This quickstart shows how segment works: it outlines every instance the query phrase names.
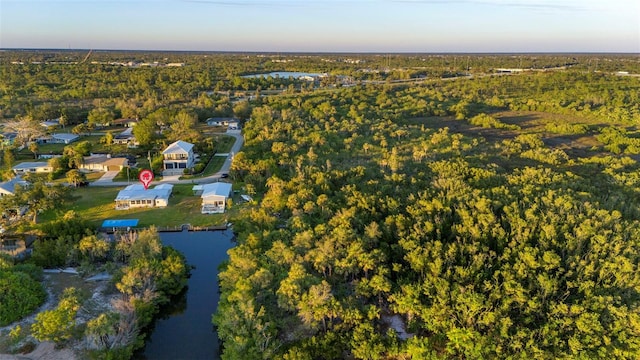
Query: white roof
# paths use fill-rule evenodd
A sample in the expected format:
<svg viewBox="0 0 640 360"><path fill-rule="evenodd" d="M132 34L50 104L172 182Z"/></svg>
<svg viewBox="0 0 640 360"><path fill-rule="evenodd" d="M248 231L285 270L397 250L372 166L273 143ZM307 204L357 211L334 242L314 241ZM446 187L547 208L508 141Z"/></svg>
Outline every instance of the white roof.
<svg viewBox="0 0 640 360"><path fill-rule="evenodd" d="M180 140L177 141L169 145L163 152L163 154L187 153L190 152L194 145L190 143Z"/></svg>
<svg viewBox="0 0 640 360"><path fill-rule="evenodd" d="M203 198L207 197L216 196L229 197L231 193L232 189L232 184L228 183L220 182L215 183L207 184L203 184L203 192L201 196Z"/></svg>
<svg viewBox="0 0 640 360"><path fill-rule="evenodd" d="M53 134L52 137L57 139L70 140L76 139L80 137L79 136L74 134L64 133L60 133L56 134Z"/></svg>
<svg viewBox="0 0 640 360"><path fill-rule="evenodd" d="M124 189L119 192L115 200L116 201L139 200L154 200L158 198L168 199L172 192L173 185L169 184L161 184L152 189L145 190L143 185L139 184L131 184Z"/></svg>
<svg viewBox="0 0 640 360"><path fill-rule="evenodd" d="M23 180L18 176L11 179L11 180L0 183L0 189L4 190L5 193L9 193L14 194L16 185L24 186L28 184L28 182L24 180Z"/></svg>
<svg viewBox="0 0 640 360"><path fill-rule="evenodd" d="M18 169L25 169L42 168L49 167L48 163L46 162L23 162L13 166L12 170L13 168L14 170Z"/></svg>

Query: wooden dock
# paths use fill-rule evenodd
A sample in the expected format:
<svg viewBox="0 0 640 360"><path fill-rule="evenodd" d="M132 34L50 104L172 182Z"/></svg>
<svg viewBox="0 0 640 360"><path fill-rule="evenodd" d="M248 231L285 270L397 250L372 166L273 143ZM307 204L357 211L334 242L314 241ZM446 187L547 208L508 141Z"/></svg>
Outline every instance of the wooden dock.
<svg viewBox="0 0 640 360"><path fill-rule="evenodd" d="M179 226L157 226L155 227L158 232L177 232L190 231L188 232L197 231L221 231L229 229L228 224L219 225L201 226L193 226L189 224L184 224ZM113 228L104 228L100 231L110 234L114 233ZM138 227L129 229L132 231L140 231L146 228L136 228Z"/></svg>

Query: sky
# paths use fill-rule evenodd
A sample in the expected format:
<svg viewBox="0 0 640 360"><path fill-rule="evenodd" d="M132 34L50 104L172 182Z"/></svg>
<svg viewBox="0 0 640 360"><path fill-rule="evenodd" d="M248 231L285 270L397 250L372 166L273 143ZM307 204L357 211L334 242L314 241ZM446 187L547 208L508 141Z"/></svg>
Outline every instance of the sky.
<svg viewBox="0 0 640 360"><path fill-rule="evenodd" d="M611 52L640 53L640 0L276 0L0 0L0 48L41 48L224 51L289 52L408 52L429 53L454 52Z"/></svg>

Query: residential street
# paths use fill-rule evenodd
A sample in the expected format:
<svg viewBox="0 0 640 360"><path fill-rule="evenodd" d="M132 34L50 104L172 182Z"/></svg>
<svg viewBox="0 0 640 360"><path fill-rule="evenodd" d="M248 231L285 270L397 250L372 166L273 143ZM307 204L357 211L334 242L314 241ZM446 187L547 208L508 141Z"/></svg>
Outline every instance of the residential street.
<svg viewBox="0 0 640 360"><path fill-rule="evenodd" d="M152 184L153 186L164 183L175 184L203 184L217 182L221 177L221 175L229 172L234 155L242 148L244 141L240 131L231 130L226 132L226 135L234 137L235 141L224 163L219 171L212 175L203 178L183 180L178 180L176 176L169 176L160 180L154 180ZM116 182L110 181L115 175L108 171L103 177L96 181L89 184L89 186L126 186L132 183L138 183L137 179L133 179L129 182L124 181Z"/></svg>

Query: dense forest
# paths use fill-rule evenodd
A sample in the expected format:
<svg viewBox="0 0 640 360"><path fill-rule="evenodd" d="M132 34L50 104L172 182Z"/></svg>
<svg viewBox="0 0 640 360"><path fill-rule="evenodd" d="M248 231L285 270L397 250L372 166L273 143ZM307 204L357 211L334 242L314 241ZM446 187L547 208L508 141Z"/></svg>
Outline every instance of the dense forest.
<svg viewBox="0 0 640 360"><path fill-rule="evenodd" d="M565 71L442 81L418 86L365 86L299 96L268 98L255 109L245 128L246 146L233 162L234 176L260 198L259 204L233 224L240 238L220 276L223 294L214 320L225 346L223 359L278 358L292 359L521 358L637 358L640 353L640 261L637 147L640 83L637 79L606 74Z"/></svg>
<svg viewBox="0 0 640 360"><path fill-rule="evenodd" d="M640 194L640 62L637 55L567 54L260 54L26 51L0 52L0 121L8 128L58 118L63 126L88 134L96 124L120 118L140 119L134 130L144 152L167 140L183 139L207 142L193 127L211 116L235 116L242 120L245 148L234 156L230 178L255 200L232 221L237 241L219 275L222 297L213 321L224 346L222 359L333 359L638 358L640 354L640 228L638 202ZM37 242L32 267L1 260L2 288L18 282L30 289L28 306L2 313L2 325L26 314L43 301L39 267L66 264L72 254L82 266L114 262L126 263L113 282L129 301L121 303L125 310L135 306L143 328L167 297L183 285L187 270L179 254L160 247L156 234L146 232L129 250L105 248L100 239L79 229L75 237L67 234ZM120 352L111 350L117 325L128 318L106 313L88 327L97 357L128 357L138 341ZM297 71L327 74L313 81L275 77L243 77L273 71ZM48 317L77 312L79 297L71 291ZM28 191L41 191L44 207L54 207L56 187L46 188L42 183ZM140 274L153 276L160 291L150 299ZM3 167L11 165L15 149L4 147ZM70 159L81 152L81 142L64 154ZM39 225L51 233L65 222ZM37 325L32 331L46 339L60 334L45 334ZM175 139L166 138L162 129L172 129ZM127 337L138 339L137 329Z"/></svg>

